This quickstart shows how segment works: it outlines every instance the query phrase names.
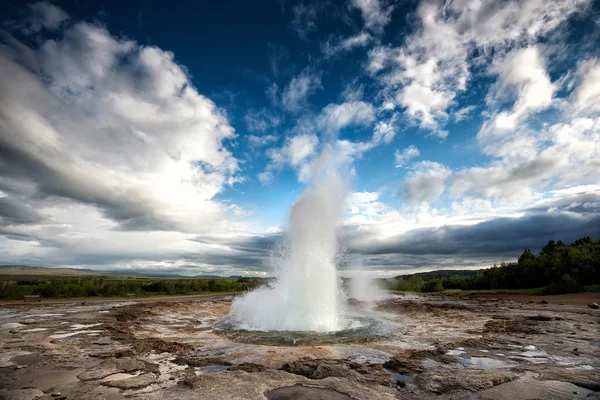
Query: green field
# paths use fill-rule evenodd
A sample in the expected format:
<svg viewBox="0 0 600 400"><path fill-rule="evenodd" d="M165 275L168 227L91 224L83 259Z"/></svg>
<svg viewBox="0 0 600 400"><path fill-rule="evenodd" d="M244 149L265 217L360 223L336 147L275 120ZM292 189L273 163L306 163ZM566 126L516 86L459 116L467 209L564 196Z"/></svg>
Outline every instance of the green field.
<svg viewBox="0 0 600 400"><path fill-rule="evenodd" d="M106 297L124 297L132 293L139 297L144 297L156 295L188 295L219 292L238 292L245 291L264 284L267 280L255 278L243 278L197 277L191 278L174 276L166 277L104 273L84 270L57 269L18 266L20 267L6 267L0 268L0 300L21 300L27 295L38 295L43 298L51 299L59 298Z"/></svg>

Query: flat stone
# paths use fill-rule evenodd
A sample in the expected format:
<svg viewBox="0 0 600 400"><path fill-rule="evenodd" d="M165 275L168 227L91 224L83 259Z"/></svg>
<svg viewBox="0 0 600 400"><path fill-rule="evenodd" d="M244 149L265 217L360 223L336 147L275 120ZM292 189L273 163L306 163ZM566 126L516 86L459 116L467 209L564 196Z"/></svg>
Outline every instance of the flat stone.
<svg viewBox="0 0 600 400"><path fill-rule="evenodd" d="M8 390L0 389L0 399L5 400L33 400L40 397L44 396L44 392L38 389L26 389Z"/></svg>
<svg viewBox="0 0 600 400"><path fill-rule="evenodd" d="M88 380L98 380L110 375L122 372L130 372L142 370L145 370L146 365L143 361L127 358L118 358L116 359L108 359L77 376L81 380L87 381Z"/></svg>
<svg viewBox="0 0 600 400"><path fill-rule="evenodd" d="M438 394L446 393L459 390L466 390L474 392L492 388L493 387L514 380L517 376L513 373L497 371L465 369L463 370L445 370L433 371L422 373L416 376L414 382L420 389Z"/></svg>
<svg viewBox="0 0 600 400"><path fill-rule="evenodd" d="M157 377L152 373L146 373L136 376L124 379L117 380L104 382L102 384L106 386L114 387L125 390L130 389L137 389L145 387L151 385L157 381Z"/></svg>

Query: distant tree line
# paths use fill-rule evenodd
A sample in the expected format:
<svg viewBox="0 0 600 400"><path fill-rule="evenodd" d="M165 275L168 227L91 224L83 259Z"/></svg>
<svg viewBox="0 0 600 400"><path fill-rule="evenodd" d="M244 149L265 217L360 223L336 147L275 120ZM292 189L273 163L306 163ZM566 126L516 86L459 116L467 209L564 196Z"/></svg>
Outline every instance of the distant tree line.
<svg viewBox="0 0 600 400"><path fill-rule="evenodd" d="M397 284L397 289L404 291L429 292L436 292L448 289L475 290L544 288L542 294L575 293L585 291L585 286L600 285L600 239L595 241L588 237L577 240L569 245L551 240L537 255L526 249L516 262L506 263L486 269L473 276L462 276L459 271L453 275L441 278L425 279L417 274L407 279L400 279Z"/></svg>
<svg viewBox="0 0 600 400"><path fill-rule="evenodd" d="M8 281L0 282L0 299L22 299L26 295L39 295L44 298L104 297L122 297L134 292L137 296L162 295L184 295L211 292L232 292L248 290L264 283L263 279L245 278L231 279L225 278L203 279L166 279L141 281L117 280L111 280L95 277L84 277L80 278L60 279L45 278L39 279Z"/></svg>

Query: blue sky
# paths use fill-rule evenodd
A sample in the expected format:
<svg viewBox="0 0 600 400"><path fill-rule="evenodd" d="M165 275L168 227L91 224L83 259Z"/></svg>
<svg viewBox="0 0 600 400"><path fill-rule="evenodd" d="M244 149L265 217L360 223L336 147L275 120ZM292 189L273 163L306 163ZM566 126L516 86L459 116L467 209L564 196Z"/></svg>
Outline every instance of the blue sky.
<svg viewBox="0 0 600 400"><path fill-rule="evenodd" d="M201 274L268 275L269 251L284 233L289 207L309 182L322 147L330 142L337 160L349 173L347 205L339 232L351 265L360 266L379 276L443 268L477 268L515 259L526 246L536 250L550 239L570 241L582 236L600 237L600 48L600 6L589 0L555 1L415 1L351 0L335 2L286 1L174 3L158 1L105 2L2 2L0 61L0 254L1 263Z"/></svg>

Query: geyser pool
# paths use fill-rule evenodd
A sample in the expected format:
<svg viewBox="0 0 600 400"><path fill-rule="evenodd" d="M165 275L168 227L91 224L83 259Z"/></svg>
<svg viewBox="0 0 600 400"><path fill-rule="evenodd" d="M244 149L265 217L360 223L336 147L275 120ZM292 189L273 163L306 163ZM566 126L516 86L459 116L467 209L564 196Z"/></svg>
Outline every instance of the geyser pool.
<svg viewBox="0 0 600 400"><path fill-rule="evenodd" d="M312 183L291 207L287 237L282 252L276 260L276 280L267 286L235 298L232 304L229 321L241 330L265 331L299 331L332 332L350 328L352 320L343 317L340 312L341 300L336 264L338 249L336 237L336 228L344 205L345 187L335 165L330 147L326 147L314 168Z"/></svg>

